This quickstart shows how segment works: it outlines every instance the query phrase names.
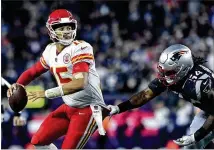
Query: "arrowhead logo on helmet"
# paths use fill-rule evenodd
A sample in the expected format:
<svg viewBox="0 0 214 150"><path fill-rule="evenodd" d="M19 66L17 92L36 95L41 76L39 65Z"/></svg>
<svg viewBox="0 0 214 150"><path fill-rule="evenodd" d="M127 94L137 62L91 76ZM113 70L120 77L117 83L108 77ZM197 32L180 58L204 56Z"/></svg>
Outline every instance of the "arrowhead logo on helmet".
<svg viewBox="0 0 214 150"><path fill-rule="evenodd" d="M76 20L73 16L68 10L64 9L58 9L54 11L49 15L48 22L47 20L46 26L48 29L50 38L55 42L58 42L63 45L67 45L71 44L74 40L76 36L77 25L77 21ZM59 38L54 29L57 27L67 26L65 25L69 26L67 25L71 26L71 30L64 32L62 30L62 34L71 34L71 37L69 39Z"/></svg>

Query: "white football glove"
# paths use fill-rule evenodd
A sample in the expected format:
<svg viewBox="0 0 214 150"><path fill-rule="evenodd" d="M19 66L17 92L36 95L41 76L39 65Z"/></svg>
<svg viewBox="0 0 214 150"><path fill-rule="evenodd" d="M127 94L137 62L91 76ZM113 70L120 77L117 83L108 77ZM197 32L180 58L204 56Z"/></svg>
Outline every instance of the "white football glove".
<svg viewBox="0 0 214 150"><path fill-rule="evenodd" d="M183 137L176 140L173 140L173 142L181 146L185 146L193 144L195 142L195 138L193 133L192 135L184 136Z"/></svg>
<svg viewBox="0 0 214 150"><path fill-rule="evenodd" d="M118 111L120 111L118 106L110 105L107 106L107 107L110 111L110 115L114 115L118 113L120 112Z"/></svg>

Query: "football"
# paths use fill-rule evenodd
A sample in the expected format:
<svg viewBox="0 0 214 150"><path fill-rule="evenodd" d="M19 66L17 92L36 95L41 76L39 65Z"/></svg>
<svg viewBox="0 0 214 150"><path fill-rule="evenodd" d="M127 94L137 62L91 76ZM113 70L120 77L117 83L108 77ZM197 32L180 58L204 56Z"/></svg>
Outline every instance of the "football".
<svg viewBox="0 0 214 150"><path fill-rule="evenodd" d="M19 112L24 109L26 105L28 100L26 90L21 85L17 85L17 89L13 91L13 95L9 97L9 104L11 108L14 112Z"/></svg>

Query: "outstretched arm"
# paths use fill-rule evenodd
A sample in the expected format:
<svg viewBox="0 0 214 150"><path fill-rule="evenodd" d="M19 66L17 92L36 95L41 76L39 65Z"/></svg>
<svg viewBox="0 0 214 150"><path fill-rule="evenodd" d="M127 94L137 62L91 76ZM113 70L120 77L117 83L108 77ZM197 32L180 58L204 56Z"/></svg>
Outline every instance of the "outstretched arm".
<svg viewBox="0 0 214 150"><path fill-rule="evenodd" d="M139 107L140 107L148 102L152 99L157 96L157 95L153 93L151 89L149 87L144 90L140 92L133 95L129 100L122 103L118 105L119 111L121 113L125 111Z"/></svg>
<svg viewBox="0 0 214 150"><path fill-rule="evenodd" d="M162 93L163 92L167 89L166 86L161 83L159 79L158 80L157 78L150 82L150 83L146 89L138 93L133 95L129 100L122 103L117 106L114 106L110 105L107 107L111 110L110 115L111 115L124 112L128 110L130 110L141 106L145 104L155 97Z"/></svg>
<svg viewBox="0 0 214 150"><path fill-rule="evenodd" d="M109 105L108 108L109 109L111 110L110 115L113 115L119 113L125 112L125 111L140 107L145 104L158 95L160 94L158 93L154 93L149 87L144 90L140 92L133 95L129 100L122 103L117 106Z"/></svg>

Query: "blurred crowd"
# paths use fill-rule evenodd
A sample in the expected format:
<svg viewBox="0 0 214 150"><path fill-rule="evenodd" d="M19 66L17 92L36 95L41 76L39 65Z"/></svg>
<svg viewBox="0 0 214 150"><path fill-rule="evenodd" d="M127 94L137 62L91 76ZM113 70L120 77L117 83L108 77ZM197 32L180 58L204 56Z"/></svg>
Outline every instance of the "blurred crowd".
<svg viewBox="0 0 214 150"><path fill-rule="evenodd" d="M107 104L116 104L128 99L130 95L144 89L148 84L156 75L156 65L160 54L167 46L178 43L184 44L189 47L194 55L202 57L207 60L206 65L214 71L214 5L209 1L191 0L187 1L177 0L167 0L145 1L134 0L126 1L106 1L102 0L84 1L73 0L49 1L40 0L36 1L32 0L27 0L23 1L2 1L1 40L1 69L2 76L12 83L16 81L20 74L38 60L43 50L50 41L45 24L51 11L60 8L65 8L72 12L75 17L78 21L78 26L77 39L88 41L93 46L97 70L100 76L104 98ZM108 131L107 137L99 137L96 132L86 146L88 148L132 148L136 147L141 148L179 148L173 144L171 140L186 134L195 110L189 103L179 99L177 96L169 92L165 92L150 103L139 109L116 116L106 123L106 127ZM6 94L7 87L2 87L2 101L6 110L5 116L7 118L2 125L2 148L13 148L14 146L22 148L31 147L30 143L30 138L49 111L50 112L62 104L62 99L57 100L47 101L45 107L39 110L33 109L28 109L23 112L24 117L28 120L28 124L23 127L12 127L12 113L7 103ZM55 80L50 73L46 73L31 83L31 85L40 85L46 89L56 86ZM59 147L62 138L56 142Z"/></svg>

